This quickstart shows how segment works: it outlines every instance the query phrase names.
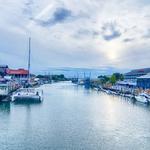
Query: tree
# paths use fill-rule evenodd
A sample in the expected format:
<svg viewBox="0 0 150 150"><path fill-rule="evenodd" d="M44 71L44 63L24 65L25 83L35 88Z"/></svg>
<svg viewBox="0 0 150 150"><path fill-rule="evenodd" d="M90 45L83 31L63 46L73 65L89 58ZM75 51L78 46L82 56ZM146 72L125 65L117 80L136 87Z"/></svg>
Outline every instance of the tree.
<svg viewBox="0 0 150 150"><path fill-rule="evenodd" d="M110 83L112 83L114 85L117 81L116 76L113 74L110 78Z"/></svg>
<svg viewBox="0 0 150 150"><path fill-rule="evenodd" d="M66 77L62 74L58 76L62 79L63 79Z"/></svg>
<svg viewBox="0 0 150 150"><path fill-rule="evenodd" d="M119 80L123 81L121 80L124 80L124 78L123 74L117 73L112 74L115 76L117 81Z"/></svg>
<svg viewBox="0 0 150 150"><path fill-rule="evenodd" d="M107 83L109 81L109 77L107 76L101 76L103 75L97 77L100 79L102 85Z"/></svg>

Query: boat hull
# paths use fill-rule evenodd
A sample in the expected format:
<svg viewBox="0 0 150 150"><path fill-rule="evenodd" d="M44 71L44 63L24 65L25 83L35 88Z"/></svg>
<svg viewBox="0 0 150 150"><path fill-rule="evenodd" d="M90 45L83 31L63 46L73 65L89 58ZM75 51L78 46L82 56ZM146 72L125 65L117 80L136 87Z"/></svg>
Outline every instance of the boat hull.
<svg viewBox="0 0 150 150"><path fill-rule="evenodd" d="M146 98L138 96L135 97L135 98L138 102L148 104L149 102Z"/></svg>
<svg viewBox="0 0 150 150"><path fill-rule="evenodd" d="M13 102L41 102L42 100L43 99L39 96L14 96L12 99Z"/></svg>

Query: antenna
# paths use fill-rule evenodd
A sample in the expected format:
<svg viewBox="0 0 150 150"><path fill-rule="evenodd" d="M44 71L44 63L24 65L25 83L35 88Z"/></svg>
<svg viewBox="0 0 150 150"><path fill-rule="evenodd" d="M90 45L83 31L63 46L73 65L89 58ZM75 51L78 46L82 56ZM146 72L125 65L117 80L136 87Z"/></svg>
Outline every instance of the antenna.
<svg viewBox="0 0 150 150"><path fill-rule="evenodd" d="M31 64L30 63L31 59L30 61L31 57L31 37L29 37L29 48L28 61L28 80L30 80L30 70Z"/></svg>

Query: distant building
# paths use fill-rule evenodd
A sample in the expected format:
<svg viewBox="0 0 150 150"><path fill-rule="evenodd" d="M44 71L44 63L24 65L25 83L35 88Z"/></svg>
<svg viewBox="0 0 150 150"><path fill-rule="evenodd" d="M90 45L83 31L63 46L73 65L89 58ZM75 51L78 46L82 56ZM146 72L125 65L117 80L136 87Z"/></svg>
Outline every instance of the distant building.
<svg viewBox="0 0 150 150"><path fill-rule="evenodd" d="M8 67L8 65L0 65L0 76L2 76L2 77L6 75Z"/></svg>
<svg viewBox="0 0 150 150"><path fill-rule="evenodd" d="M13 79L21 81L26 81L28 78L29 71L24 69L20 69L16 70L12 69L7 69L7 75L12 77L12 79Z"/></svg>
<svg viewBox="0 0 150 150"><path fill-rule="evenodd" d="M150 73L148 74L137 78L137 87L145 89L150 89Z"/></svg>
<svg viewBox="0 0 150 150"><path fill-rule="evenodd" d="M133 70L125 74L124 75L124 80L126 81L137 82L137 78L148 74L149 72L150 74L150 68L142 68L144 69L139 69Z"/></svg>

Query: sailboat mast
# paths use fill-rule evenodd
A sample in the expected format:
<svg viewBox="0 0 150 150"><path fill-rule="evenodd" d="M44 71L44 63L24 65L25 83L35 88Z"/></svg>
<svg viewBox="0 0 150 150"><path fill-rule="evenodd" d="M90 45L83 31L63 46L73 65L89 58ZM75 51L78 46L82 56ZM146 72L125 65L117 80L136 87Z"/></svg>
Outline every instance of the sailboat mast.
<svg viewBox="0 0 150 150"><path fill-rule="evenodd" d="M30 65L31 61L30 63L31 59L30 61L31 57L31 37L29 37L29 48L28 61L28 79L30 82L30 71L31 63Z"/></svg>

